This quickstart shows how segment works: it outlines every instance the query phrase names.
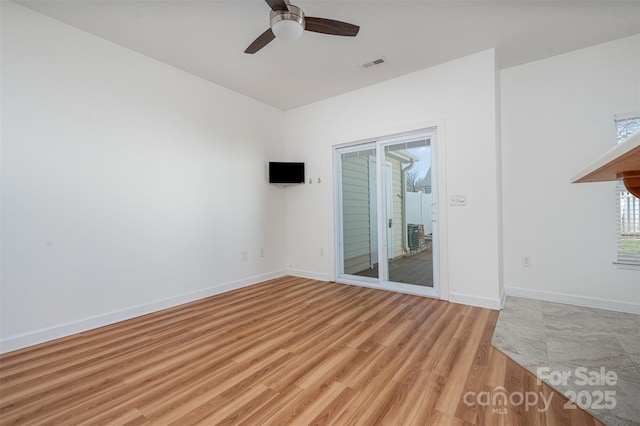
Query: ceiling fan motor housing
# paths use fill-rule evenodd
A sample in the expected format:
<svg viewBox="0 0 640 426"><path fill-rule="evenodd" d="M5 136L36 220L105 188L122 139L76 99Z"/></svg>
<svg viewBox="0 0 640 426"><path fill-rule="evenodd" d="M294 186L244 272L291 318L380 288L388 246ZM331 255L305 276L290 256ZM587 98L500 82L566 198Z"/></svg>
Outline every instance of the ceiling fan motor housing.
<svg viewBox="0 0 640 426"><path fill-rule="evenodd" d="M295 5L288 5L288 11L270 11L270 26L277 38L289 41L295 40L301 36L305 28L305 20L303 11Z"/></svg>

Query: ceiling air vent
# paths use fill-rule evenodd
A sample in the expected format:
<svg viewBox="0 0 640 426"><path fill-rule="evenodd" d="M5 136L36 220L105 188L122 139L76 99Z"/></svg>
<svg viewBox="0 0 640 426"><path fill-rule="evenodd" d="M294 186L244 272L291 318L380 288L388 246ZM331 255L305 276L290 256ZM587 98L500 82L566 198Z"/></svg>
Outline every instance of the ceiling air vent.
<svg viewBox="0 0 640 426"><path fill-rule="evenodd" d="M359 66L363 69L368 69L372 68L376 66L382 65L385 61L384 57L381 57L379 58L363 64Z"/></svg>

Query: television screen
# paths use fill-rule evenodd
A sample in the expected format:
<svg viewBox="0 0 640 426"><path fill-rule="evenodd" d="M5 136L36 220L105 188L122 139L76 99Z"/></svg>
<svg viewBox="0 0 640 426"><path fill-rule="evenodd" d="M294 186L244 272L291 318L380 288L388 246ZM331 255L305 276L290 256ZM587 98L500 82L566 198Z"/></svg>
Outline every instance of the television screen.
<svg viewBox="0 0 640 426"><path fill-rule="evenodd" d="M269 183L304 183L305 179L305 164L301 162L269 162Z"/></svg>

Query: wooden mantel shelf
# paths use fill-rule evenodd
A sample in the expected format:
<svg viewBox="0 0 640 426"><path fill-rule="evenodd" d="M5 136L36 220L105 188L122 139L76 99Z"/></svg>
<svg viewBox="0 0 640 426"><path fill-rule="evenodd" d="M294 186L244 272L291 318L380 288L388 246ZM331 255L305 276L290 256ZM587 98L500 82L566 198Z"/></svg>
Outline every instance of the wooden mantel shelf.
<svg viewBox="0 0 640 426"><path fill-rule="evenodd" d="M640 132L636 132L631 136L621 143L612 148L571 179L573 183L609 181L622 179L630 192L640 199Z"/></svg>

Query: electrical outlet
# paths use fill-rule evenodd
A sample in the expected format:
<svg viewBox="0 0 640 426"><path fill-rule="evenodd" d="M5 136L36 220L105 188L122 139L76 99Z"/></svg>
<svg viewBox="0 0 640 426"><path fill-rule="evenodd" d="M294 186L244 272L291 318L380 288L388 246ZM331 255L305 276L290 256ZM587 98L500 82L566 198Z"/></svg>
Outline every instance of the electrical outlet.
<svg viewBox="0 0 640 426"><path fill-rule="evenodd" d="M450 205L453 206L466 206L467 201L467 197L464 195L451 195L450 198Z"/></svg>
<svg viewBox="0 0 640 426"><path fill-rule="evenodd" d="M325 256L325 253L324 248L320 248L320 256Z"/></svg>
<svg viewBox="0 0 640 426"><path fill-rule="evenodd" d="M248 260L248 253L245 249L245 251L242 251L242 260L244 261Z"/></svg>
<svg viewBox="0 0 640 426"><path fill-rule="evenodd" d="M264 257L264 250L265 249L261 248L259 250L259 257Z"/></svg>
<svg viewBox="0 0 640 426"><path fill-rule="evenodd" d="M530 267L532 266L531 259L529 256L523 256L522 259L522 263L523 267Z"/></svg>

